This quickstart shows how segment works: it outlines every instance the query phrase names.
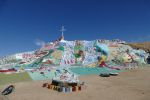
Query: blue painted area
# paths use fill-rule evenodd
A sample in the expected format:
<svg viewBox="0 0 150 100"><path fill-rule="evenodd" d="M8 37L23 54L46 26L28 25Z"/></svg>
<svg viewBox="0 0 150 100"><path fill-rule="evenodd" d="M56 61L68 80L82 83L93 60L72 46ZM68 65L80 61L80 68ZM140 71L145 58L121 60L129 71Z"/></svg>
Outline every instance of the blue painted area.
<svg viewBox="0 0 150 100"><path fill-rule="evenodd" d="M95 45L97 53L98 52L102 52L103 55L108 56L109 52L110 52L108 46L106 44L100 43L96 41L96 45Z"/></svg>
<svg viewBox="0 0 150 100"><path fill-rule="evenodd" d="M106 73L111 73L109 72L118 73L122 71L123 70L118 70L110 69L106 67L101 68L95 67L95 68L81 67L76 67L74 68L70 68L70 70L76 74L81 75L95 74Z"/></svg>
<svg viewBox="0 0 150 100"><path fill-rule="evenodd" d="M55 71L51 70L53 71L49 71L45 70L46 71L41 71L45 73L43 74L42 75L40 71L34 72L28 72L28 73L30 76L32 80L43 80L52 79L55 75Z"/></svg>
<svg viewBox="0 0 150 100"><path fill-rule="evenodd" d="M77 75L86 75L93 74L98 75L102 73L111 73L109 72L118 73L122 71L123 70L118 70L112 69L105 67L100 68L98 67L91 68L87 67L79 66L73 66L75 67L67 68L69 71L69 72L73 73ZM30 76L32 80L44 80L53 79L51 78L55 77L56 72L58 72L63 69L58 69L60 70L56 69L52 69L54 70L48 70L50 71L46 70L42 71L44 70L41 71L29 72L28 73ZM41 72L43 73L45 74L41 74Z"/></svg>

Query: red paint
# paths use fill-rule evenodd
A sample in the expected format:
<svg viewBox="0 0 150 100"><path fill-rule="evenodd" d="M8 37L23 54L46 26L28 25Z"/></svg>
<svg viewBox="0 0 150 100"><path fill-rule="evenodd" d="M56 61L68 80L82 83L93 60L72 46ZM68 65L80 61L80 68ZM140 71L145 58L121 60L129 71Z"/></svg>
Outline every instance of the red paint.
<svg viewBox="0 0 150 100"><path fill-rule="evenodd" d="M0 70L0 72L4 73L7 72L16 72L18 70L12 69L9 69L5 70Z"/></svg>

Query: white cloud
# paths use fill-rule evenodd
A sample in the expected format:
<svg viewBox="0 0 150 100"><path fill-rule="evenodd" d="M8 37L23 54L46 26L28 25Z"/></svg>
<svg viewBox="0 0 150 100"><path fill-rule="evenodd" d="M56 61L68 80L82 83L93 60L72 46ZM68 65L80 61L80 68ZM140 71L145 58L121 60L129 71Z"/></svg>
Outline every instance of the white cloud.
<svg viewBox="0 0 150 100"><path fill-rule="evenodd" d="M43 40L37 39L36 38L35 43L37 46L44 46L46 44Z"/></svg>

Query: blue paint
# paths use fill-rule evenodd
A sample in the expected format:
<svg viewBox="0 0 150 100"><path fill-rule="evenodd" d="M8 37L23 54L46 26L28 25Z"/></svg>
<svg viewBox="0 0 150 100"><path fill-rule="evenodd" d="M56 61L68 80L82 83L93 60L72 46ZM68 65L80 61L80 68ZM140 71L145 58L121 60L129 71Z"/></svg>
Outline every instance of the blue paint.
<svg viewBox="0 0 150 100"><path fill-rule="evenodd" d="M106 67L101 68L95 67L95 68L81 67L76 67L74 68L70 68L70 70L76 74L81 75L95 74L97 74L97 75L101 73L111 73L109 72L117 73L122 71L123 70L118 70L110 69Z"/></svg>

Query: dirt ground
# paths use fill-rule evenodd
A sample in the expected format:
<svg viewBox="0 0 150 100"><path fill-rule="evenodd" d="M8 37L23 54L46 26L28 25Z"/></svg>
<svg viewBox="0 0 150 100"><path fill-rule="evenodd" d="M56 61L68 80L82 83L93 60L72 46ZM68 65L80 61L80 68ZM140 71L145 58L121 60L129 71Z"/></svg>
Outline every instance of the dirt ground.
<svg viewBox="0 0 150 100"><path fill-rule="evenodd" d="M107 78L101 77L100 77L97 75L89 75L80 77L80 80L85 82L86 88L81 91L77 92L67 93L60 93L56 91L51 90L42 87L42 84L46 82L52 82L50 81L40 81L28 82L16 83L15 86L16 88L14 92L8 96L9 100L150 100L150 68L143 68L145 69L132 70L120 73L118 76L112 76ZM4 88L6 86L2 86L0 89Z"/></svg>

